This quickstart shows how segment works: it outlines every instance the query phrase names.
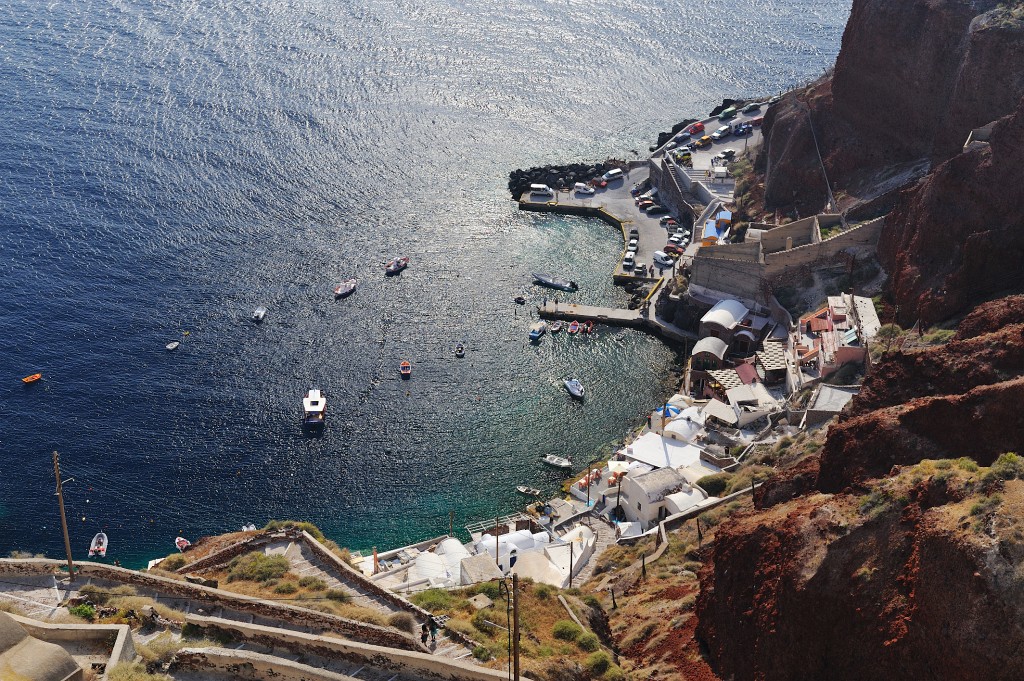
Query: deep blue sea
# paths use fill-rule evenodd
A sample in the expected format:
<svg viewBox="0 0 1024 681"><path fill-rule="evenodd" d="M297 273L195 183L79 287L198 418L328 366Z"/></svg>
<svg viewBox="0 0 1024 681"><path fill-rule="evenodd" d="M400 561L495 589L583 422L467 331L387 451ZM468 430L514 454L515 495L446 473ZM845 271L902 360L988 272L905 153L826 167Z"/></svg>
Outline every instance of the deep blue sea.
<svg viewBox="0 0 1024 681"><path fill-rule="evenodd" d="M444 532L452 510L458 526L520 508L514 486L525 483L554 492L561 476L539 463L540 455L554 451L583 464L636 425L674 387L663 378L676 353L651 337L630 330L602 328L590 337L548 336L536 347L526 341L529 311L510 302L520 292L538 302L545 292L529 286L531 270L565 275L581 283L578 301L625 303L610 275L622 238L602 222L520 213L509 200L506 175L514 168L571 161L634 158L675 121L706 113L724 97L775 93L818 75L835 60L851 0L571 1L408 0L7 0L0 22L0 555L16 549L62 555L51 452L60 451L73 548L81 558L93 534L105 528L114 557L131 566L171 551L176 534L196 538L282 517L313 521L340 544L384 549ZM303 436L298 423L301 395L314 384L329 395L329 424L321 437ZM395 254L410 254L413 265L399 277L385 279L381 265ZM571 402L560 384L571 373L589 390L586 405ZM361 279L353 297L334 302L330 288L345 275ZM403 358L414 363L413 379L402 382L396 368ZM270 310L260 326L248 318L258 304ZM19 379L38 370L45 378L26 388ZM464 360L451 351L459 339L469 346Z"/></svg>

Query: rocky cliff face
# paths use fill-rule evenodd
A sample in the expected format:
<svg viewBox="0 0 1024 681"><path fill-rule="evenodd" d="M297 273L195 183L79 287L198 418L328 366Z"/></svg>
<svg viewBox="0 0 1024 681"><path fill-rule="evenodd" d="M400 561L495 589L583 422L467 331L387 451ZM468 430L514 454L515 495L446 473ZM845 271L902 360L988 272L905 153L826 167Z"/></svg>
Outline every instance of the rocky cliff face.
<svg viewBox="0 0 1024 681"><path fill-rule="evenodd" d="M968 456L985 467L1024 442L1024 419L1019 418L1019 405L1024 398L1024 295L983 304L964 319L955 337L947 345L909 354L896 352L876 366L850 408L830 430L821 452L762 486L755 499L758 509L718 528L710 560L701 575L697 633L714 669L723 678L761 680L833 679L1024 679L1024 661L1001 652L1024 644L1024 582L1017 577L1024 568L1024 481L1005 482L968 461L948 461Z"/></svg>
<svg viewBox="0 0 1024 681"><path fill-rule="evenodd" d="M892 191L930 166L956 155L970 131L1012 111L1024 93L1024 27L1011 11L998 8L996 0L914 0L898 3L881 0L854 0L833 75L807 88L792 93L767 111L764 128L765 142L757 166L765 172L765 209L796 208L804 215L822 208L827 195L816 145L834 189L863 201Z"/></svg>
<svg viewBox="0 0 1024 681"><path fill-rule="evenodd" d="M879 241L879 259L890 275L891 302L899 306L899 321L907 327L920 318L925 325L941 321L1000 291L1019 290L1024 284L1024 98L1013 113L999 120L993 128L989 142L957 155L937 167L923 182L904 192L887 221L887 230Z"/></svg>

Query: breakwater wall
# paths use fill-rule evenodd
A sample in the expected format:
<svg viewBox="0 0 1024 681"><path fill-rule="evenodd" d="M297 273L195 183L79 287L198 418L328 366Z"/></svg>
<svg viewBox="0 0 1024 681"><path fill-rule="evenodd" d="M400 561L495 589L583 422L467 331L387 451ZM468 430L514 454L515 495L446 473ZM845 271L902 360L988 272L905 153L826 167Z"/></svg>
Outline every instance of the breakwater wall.
<svg viewBox="0 0 1024 681"><path fill-rule="evenodd" d="M570 188L577 182L588 183L592 180L600 178L604 173L613 168L627 169L628 165L625 161L610 159L603 162L591 164L582 163L559 165L549 165L527 169L516 169L510 173L508 187L513 197L517 199L524 193L528 191L531 184L545 184L553 188Z"/></svg>

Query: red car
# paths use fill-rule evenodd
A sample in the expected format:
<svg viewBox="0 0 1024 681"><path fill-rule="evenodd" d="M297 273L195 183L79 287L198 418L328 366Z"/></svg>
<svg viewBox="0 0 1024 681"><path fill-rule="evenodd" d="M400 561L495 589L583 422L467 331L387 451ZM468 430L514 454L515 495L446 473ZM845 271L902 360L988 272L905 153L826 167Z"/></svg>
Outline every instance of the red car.
<svg viewBox="0 0 1024 681"><path fill-rule="evenodd" d="M682 255L684 252L684 248L676 244L668 243L663 249L663 251L669 254L673 254Z"/></svg>
<svg viewBox="0 0 1024 681"><path fill-rule="evenodd" d="M704 132L705 128L704 124L698 121L690 125L687 129L692 136L698 133Z"/></svg>
<svg viewBox="0 0 1024 681"><path fill-rule="evenodd" d="M654 201L649 199L645 199L638 203L638 207L641 211L645 211L650 207L655 205Z"/></svg>
<svg viewBox="0 0 1024 681"><path fill-rule="evenodd" d="M757 127L761 126L763 122L763 117L758 117L753 119L749 122L751 126Z"/></svg>

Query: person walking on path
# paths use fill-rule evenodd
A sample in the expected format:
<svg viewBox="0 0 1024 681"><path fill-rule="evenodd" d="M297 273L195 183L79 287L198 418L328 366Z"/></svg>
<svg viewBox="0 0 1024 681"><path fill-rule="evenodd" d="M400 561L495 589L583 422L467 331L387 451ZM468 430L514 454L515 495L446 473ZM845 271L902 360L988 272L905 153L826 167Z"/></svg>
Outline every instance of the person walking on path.
<svg viewBox="0 0 1024 681"><path fill-rule="evenodd" d="M436 644L436 638L438 630L438 626L436 620L432 617L428 621L429 627L430 639L432 644Z"/></svg>
<svg viewBox="0 0 1024 681"><path fill-rule="evenodd" d="M429 630L428 625L425 621L421 626L421 641L424 646L426 646L428 638L430 633Z"/></svg>

